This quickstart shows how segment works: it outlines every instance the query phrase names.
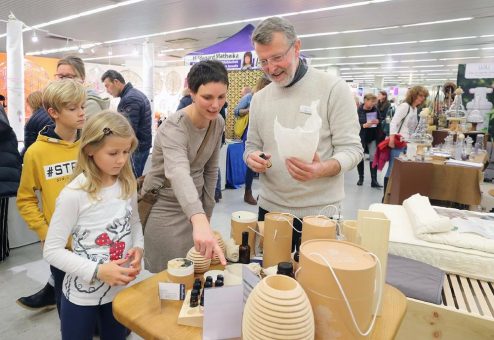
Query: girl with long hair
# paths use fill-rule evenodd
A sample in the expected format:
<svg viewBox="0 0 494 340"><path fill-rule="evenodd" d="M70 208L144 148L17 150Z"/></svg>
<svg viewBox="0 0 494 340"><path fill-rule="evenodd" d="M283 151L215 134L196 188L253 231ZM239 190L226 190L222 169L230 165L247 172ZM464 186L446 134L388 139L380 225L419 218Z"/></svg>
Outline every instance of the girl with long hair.
<svg viewBox="0 0 494 340"><path fill-rule="evenodd" d="M62 339L91 339L97 322L101 339L126 339L126 329L114 319L112 312L112 301L118 291L135 279L141 269L141 261L143 254L143 235L137 207L136 183L130 161L130 156L137 146L137 140L133 130L126 118L120 114L109 111L104 111L91 117L82 131L79 155L73 179L60 193L50 225L44 248L44 257L52 265L65 272L60 314ZM71 251L64 247L71 236Z"/></svg>

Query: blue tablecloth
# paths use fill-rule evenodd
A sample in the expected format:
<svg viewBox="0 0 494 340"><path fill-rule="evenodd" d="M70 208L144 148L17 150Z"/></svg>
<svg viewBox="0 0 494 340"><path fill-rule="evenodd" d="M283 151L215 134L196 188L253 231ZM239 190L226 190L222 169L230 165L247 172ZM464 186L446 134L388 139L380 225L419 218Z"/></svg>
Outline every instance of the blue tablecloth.
<svg viewBox="0 0 494 340"><path fill-rule="evenodd" d="M245 147L244 142L239 143L235 143L229 144L227 149L226 170L226 188L238 188L242 186L245 182L245 175L247 167L244 162L242 157L244 152Z"/></svg>

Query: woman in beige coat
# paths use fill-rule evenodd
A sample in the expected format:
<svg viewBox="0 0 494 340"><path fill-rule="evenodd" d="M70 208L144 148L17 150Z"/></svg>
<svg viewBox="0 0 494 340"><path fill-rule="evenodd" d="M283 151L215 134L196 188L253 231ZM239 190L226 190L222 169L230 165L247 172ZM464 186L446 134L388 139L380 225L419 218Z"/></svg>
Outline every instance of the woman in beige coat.
<svg viewBox="0 0 494 340"><path fill-rule="evenodd" d="M164 186L159 191L158 199L152 208L145 227L145 268L152 272L158 272L166 269L168 260L178 257L185 257L188 250L193 246L205 257L212 258L216 253L224 265L226 260L214 236L209 222L215 204L214 195L218 172L219 150L225 123L219 112L225 103L228 86L228 74L222 63L217 61L202 61L191 68L187 78L193 102L188 106L169 116L163 124L158 128L153 148L151 170L146 176L142 190L147 191Z"/></svg>

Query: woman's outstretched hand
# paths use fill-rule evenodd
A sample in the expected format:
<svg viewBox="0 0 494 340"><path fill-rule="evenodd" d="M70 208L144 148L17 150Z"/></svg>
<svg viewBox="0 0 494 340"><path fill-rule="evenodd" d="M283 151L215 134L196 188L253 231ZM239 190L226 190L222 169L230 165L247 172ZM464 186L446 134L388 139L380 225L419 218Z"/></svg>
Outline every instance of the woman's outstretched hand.
<svg viewBox="0 0 494 340"><path fill-rule="evenodd" d="M222 265L226 265L226 259L212 231L208 220L205 214L197 214L192 216L191 221L193 228L193 234L194 246L196 250L203 256L207 258L212 258L217 255Z"/></svg>

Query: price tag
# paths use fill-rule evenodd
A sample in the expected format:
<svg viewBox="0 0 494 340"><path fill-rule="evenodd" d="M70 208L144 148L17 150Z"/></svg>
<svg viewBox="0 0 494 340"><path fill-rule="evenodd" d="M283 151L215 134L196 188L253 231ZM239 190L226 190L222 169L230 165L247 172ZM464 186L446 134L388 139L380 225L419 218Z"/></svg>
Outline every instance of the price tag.
<svg viewBox="0 0 494 340"><path fill-rule="evenodd" d="M184 300L185 298L185 286L184 284L174 283L167 283L159 282L159 298L162 300Z"/></svg>

